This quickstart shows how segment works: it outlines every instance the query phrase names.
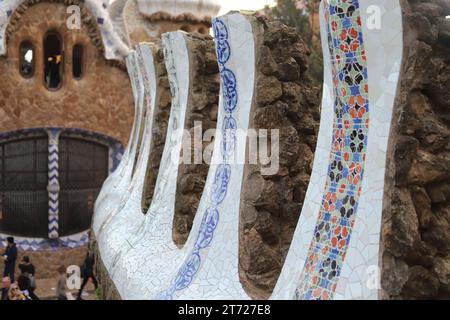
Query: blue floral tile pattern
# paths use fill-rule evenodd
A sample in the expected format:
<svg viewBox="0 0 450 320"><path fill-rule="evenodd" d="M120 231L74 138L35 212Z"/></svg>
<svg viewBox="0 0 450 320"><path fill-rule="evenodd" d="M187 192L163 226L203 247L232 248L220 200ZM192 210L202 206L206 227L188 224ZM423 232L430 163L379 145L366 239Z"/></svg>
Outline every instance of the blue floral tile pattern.
<svg viewBox="0 0 450 320"><path fill-rule="evenodd" d="M210 246L216 229L220 219L219 207L226 197L232 171L229 163L233 156L236 144L236 136L237 124L233 114L236 109L238 104L237 83L235 73L226 67L226 63L228 62L231 55L231 48L228 40L229 36L229 32L227 27L223 20L216 18L213 22L213 28L215 36L216 48L220 72L223 97L224 116L221 137L222 138L220 151L221 151L222 162L216 169L210 195L210 205L206 210L204 214L194 247L189 257L183 265L168 289L159 295L159 299L173 299L175 292L185 289L191 284L199 269L201 264L201 250Z"/></svg>

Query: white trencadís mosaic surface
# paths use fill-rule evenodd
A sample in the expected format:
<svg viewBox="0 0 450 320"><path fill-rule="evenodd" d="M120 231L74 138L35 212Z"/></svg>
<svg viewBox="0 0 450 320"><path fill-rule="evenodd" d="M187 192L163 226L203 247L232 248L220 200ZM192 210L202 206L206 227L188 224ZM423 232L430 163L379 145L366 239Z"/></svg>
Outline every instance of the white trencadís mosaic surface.
<svg viewBox="0 0 450 320"><path fill-rule="evenodd" d="M142 214L141 203L143 188L143 180L136 184L131 196L122 210L105 227L104 238L100 239L99 244L103 261L122 296L126 299L144 297L145 285L143 278L149 278L147 274L157 274L158 270L164 271L177 254L179 250L172 241L172 227L179 157L181 146L184 123L188 100L189 84L189 59L186 41L182 32L164 34L163 41L167 69L173 97L166 141L151 206L146 215ZM137 169L137 176L145 177L148 154ZM129 257L124 257L139 251Z"/></svg>
<svg viewBox="0 0 450 320"><path fill-rule="evenodd" d="M395 0L368 0L359 2L365 48L367 57L370 110L370 124L367 149L365 177L363 181L359 207L349 246L335 294L334 299L376 299L378 295L378 283L372 272L378 267L378 258L386 153L394 100L396 93L402 54L402 18L399 2ZM322 106L321 123L313 171L300 218L285 264L271 299L292 299L304 266L319 211L328 169L328 157L331 145L334 100L329 51L324 49L324 71L325 79ZM322 48L328 48L326 28L322 2L321 7L321 16ZM381 29L370 28L374 10L380 9Z"/></svg>
<svg viewBox="0 0 450 320"><path fill-rule="evenodd" d="M166 52L166 62L174 95L169 126L168 139L164 151L154 197L149 211L145 217L140 212L140 201L143 185L137 185L126 205L105 227L98 239L102 259L122 297L126 299L159 298L183 268L183 263L191 257L199 234L202 230L202 221L211 206L211 197L214 190L217 170L221 163L221 138L215 141L214 156L215 160L211 166L206 185L189 239L183 249L178 249L172 241L172 227L178 163L178 157L181 146L181 136L176 129L183 128L187 102L189 69L187 51L182 33L170 33L165 36L163 44ZM185 290L178 290L171 298L194 298L194 293L211 298L248 298L239 283L238 268L238 231L240 190L242 181L243 165L232 163L228 191L223 202L216 208L221 212L220 220L211 245L200 252L203 260L197 271L196 277ZM233 115L238 128L247 130L249 115L253 95L255 60L252 26L243 15L232 15L224 18L224 22L229 28L229 46L236 49L225 66L235 72L237 90L241 93ZM223 111L225 103L221 97L218 128L222 128L227 113ZM240 136L235 153L241 158L245 153L245 144ZM136 170L145 169L145 161L143 167Z"/></svg>
<svg viewBox="0 0 450 320"><path fill-rule="evenodd" d="M190 235L185 246L187 249L183 264L177 268L177 273L166 286L158 298L186 299L249 299L239 280L238 267L239 237L239 207L244 165L232 160L234 155L237 159L245 159L246 145L246 137L238 135L235 142L228 155L230 160L226 162L227 154L222 147L225 137L233 136L231 128L244 131L248 129L250 109L252 105L256 63L255 58L255 35L263 30L254 30L248 18L240 14L231 14L216 19L213 23L221 78L221 89L217 127L220 134L216 137L213 154L213 160ZM219 176L225 164L229 164L229 176ZM221 131L224 126L230 128L231 134L225 134ZM236 119L235 127L230 124L230 119ZM217 217L210 213L217 209ZM231 144L227 137L226 143ZM197 254L199 259L193 259Z"/></svg>
<svg viewBox="0 0 450 320"><path fill-rule="evenodd" d="M127 57L127 64L131 71L131 80L136 104L135 108L136 112L136 124L133 129L128 156L122 161L120 167L115 171L117 172L111 180L107 180L108 183L105 185L106 191L101 193L101 197L97 198L92 227L95 235L97 236L102 225L109 215L113 213L123 200L124 195L130 191L128 190L132 177L135 159L138 153L137 147L141 128L144 111L143 104L143 96L144 92L142 82L142 78L138 69L138 65L136 59L136 53L134 52Z"/></svg>
<svg viewBox="0 0 450 320"><path fill-rule="evenodd" d="M363 181L360 202L352 237L335 295L335 299L378 299L379 273L378 266L380 234L381 230L382 210L386 157L393 109L403 54L403 38L402 15L400 4L398 0L367 0L360 2L361 18L363 22L362 27L365 39L365 45L369 77L368 76L370 107L370 115L369 142L367 147L365 177ZM373 19L374 5L380 9L381 19L381 29L372 29L370 20Z"/></svg>
<svg viewBox="0 0 450 320"><path fill-rule="evenodd" d="M136 130L138 114L137 109L137 96L136 87L134 83L133 78L131 63L132 56L131 54L125 58L127 69L131 84L133 96L134 106L134 118L131 133L128 141L127 146L122 157L121 161L115 171L107 177L103 184L102 188L96 200L95 207L95 213L100 205L104 198L109 192L111 187L113 189L117 182L120 178L127 164L130 160L130 153L135 131Z"/></svg>
<svg viewBox="0 0 450 320"><path fill-rule="evenodd" d="M144 217L141 210L142 196L142 192L144 184L147 163L152 145L151 137L155 118L154 109L156 94L156 84L155 69L152 50L147 44L139 44L137 51L137 59L140 64L140 71L142 75L144 91L144 105L146 109L145 127L143 133L141 148L136 166L136 170L132 180L128 189L129 192L122 195L121 204L105 221L97 236L97 239L104 264L110 270L109 266L113 266L120 255L120 251L126 239L127 234L130 232L133 226L137 227L142 221Z"/></svg>
<svg viewBox="0 0 450 320"><path fill-rule="evenodd" d="M121 210L112 221L110 229L105 233L114 237L103 243L119 250L100 249L104 260L110 259L107 267L123 299L165 298L204 299L243 299L248 298L240 284L238 274L238 233L240 186L242 179L242 167L233 165L228 183L228 193L218 207L220 215L216 222L212 240L200 253L194 249L205 217L210 217L206 209L211 206L211 196L215 187L213 181L218 165L212 165L189 239L183 249L177 249L172 241L173 201L162 207L158 205L159 199L155 196L151 209L145 218L127 219L132 211ZM397 1L372 1L361 3L361 13L365 47L368 60L369 90L371 105L371 125L369 133L366 164L367 168L356 222L334 298L341 299L377 298L377 288L367 287L367 268L377 264L382 198L387 141L402 55L402 31L400 7ZM321 124L313 171L301 217L285 264L271 299L290 299L294 297L307 254L319 211L327 173L331 142L334 100L330 65L326 62ZM225 63L226 67L236 72L237 88L239 95L238 107L234 115L240 129L248 126L248 113L253 91L253 73L245 68L254 67L254 47L251 27L244 16L233 14L222 18L229 31L230 59ZM364 22L368 21L367 10L372 3L382 8L381 30L369 29ZM168 46L166 41L166 49L172 47L167 57L169 70L171 65L170 56L180 54L174 43ZM224 119L224 100L221 95L218 129L222 127ZM219 154L221 139L216 139L214 157ZM158 177L157 189L170 183ZM176 67L172 71L172 80L181 77ZM330 61L329 51L324 50L324 61ZM130 197L130 207L135 207L133 213L139 212L140 202L138 207L134 206ZM322 40L324 48L328 47L326 35ZM172 84L172 89L179 94L179 87ZM192 260L193 253L197 253L200 259ZM195 271L185 278L187 269ZM238 148L234 151L238 153L246 150ZM324 29L324 16L320 21ZM167 160L163 160L162 165L167 165Z"/></svg>
<svg viewBox="0 0 450 320"><path fill-rule="evenodd" d="M103 1L97 0L85 0L84 3L96 20L102 39L105 50L105 58L111 60L120 60L124 57L127 56L130 51L128 47L120 38L116 32L115 32L107 10L107 6ZM7 53L5 32L13 12L15 11L24 0L2 0L0 3L0 56Z"/></svg>

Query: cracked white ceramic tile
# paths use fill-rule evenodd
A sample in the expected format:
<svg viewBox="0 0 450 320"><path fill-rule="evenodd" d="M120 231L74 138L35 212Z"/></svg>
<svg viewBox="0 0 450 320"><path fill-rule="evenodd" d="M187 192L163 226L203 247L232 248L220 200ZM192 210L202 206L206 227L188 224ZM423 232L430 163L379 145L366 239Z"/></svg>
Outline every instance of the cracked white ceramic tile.
<svg viewBox="0 0 450 320"><path fill-rule="evenodd" d="M188 240L181 250L172 241L172 228L178 164L171 165L170 152L179 153L180 136L171 134L177 128L183 128L189 82L188 50L182 33L168 33L164 39L165 55L173 97L167 140L155 189L155 195L147 215L142 215L140 209L143 179L138 176L132 179L130 195L123 207L113 215L107 226L104 238L99 240L99 247L110 275L124 299L149 299L162 298L185 299L248 299L239 281L238 264L239 236L239 210L243 165L217 161L212 162L196 216ZM386 153L392 111L402 54L400 7L398 1L377 0L359 1L355 0L346 5L356 5L362 24L358 28L365 47L367 88L366 97L370 104L371 125L368 129L365 156L365 172L361 184L358 212L352 226L352 234L341 262L340 271L330 295L320 296L338 299L377 299L377 290L367 286L368 268L378 265L378 255ZM305 267L320 211L326 208L322 200L329 173L330 156L337 157L339 153L331 149L333 131L340 129L333 125L334 115L335 89L332 76L333 61L330 50L324 50L325 72L320 128L312 173L301 214L285 263L271 298L276 299L291 299L295 297L312 298L305 282ZM233 117L237 128L247 129L254 87L255 57L255 31L246 16L239 14L230 14L215 20L216 44L218 50L230 48L223 61L219 60L222 74L226 73L227 87L222 84L217 127L221 130L226 117ZM367 7L374 4L381 6L384 12L382 30L369 30L364 23L367 19ZM329 5L337 0L321 3L322 46L328 49L328 19L336 13ZM220 134L214 143L213 160L219 160L224 156L221 151L222 138ZM136 170L141 176L146 169L145 156L141 157ZM245 148L233 150L237 154L245 153ZM143 137L146 142L150 138L148 133ZM353 167L349 164L345 164L346 171ZM218 193L218 185L225 187ZM129 151L131 160L136 155ZM389 35L380 38L380 33Z"/></svg>
<svg viewBox="0 0 450 320"><path fill-rule="evenodd" d="M132 52L127 58L128 65L131 75L132 86L135 99L136 120L136 124L133 129L128 156L122 161L123 165L120 166L117 171L117 179L111 179L112 183L107 183L106 191L100 195L104 196L96 201L95 214L94 213L92 228L94 233L98 238L103 224L109 215L113 213L123 202L126 198L125 196L128 192L132 176L134 164L134 160L138 152L137 148L141 126L143 122L143 93L142 80L136 59L136 53Z"/></svg>
<svg viewBox="0 0 450 320"><path fill-rule="evenodd" d="M382 206L382 193L384 186L384 167L386 159L387 138L389 134L390 124L398 77L398 71L402 56L402 41L394 35L402 34L401 13L398 1L353 1L347 5L353 5L358 9L361 16L361 31L367 57L368 83L369 93L371 126L368 132L368 138L366 158L366 166L357 216L339 279L335 288L337 295L333 298L360 299L377 298L377 290L366 286L369 274L367 270L373 266L378 267L378 251ZM305 258L304 254L306 249L310 244L299 233L305 234L304 220L306 207L304 206L285 264L272 298L292 298L293 285L288 282L293 279L291 264L298 263L297 269L298 273L304 272ZM322 115L318 146L322 146L320 142L324 137L323 125L331 127L332 119L328 119L324 123L326 114L333 114L333 109L326 110L327 105L333 107L333 93L326 94L328 88L332 87L331 78L326 74L331 74L328 51L324 49L325 84L329 82L329 87L325 86L322 104ZM367 19L367 7L375 4L385 9L383 17L382 30L373 31L368 29L365 23ZM328 3L321 2L321 17L322 43L324 48L328 47L327 21L324 12L331 16L337 12L331 12L341 5L331 0L332 6L328 7ZM331 144L329 140L324 153L316 152L314 165L315 169L330 150ZM314 169L306 198L304 203L311 203L310 190L317 180ZM320 171L327 173L328 168L323 165ZM388 34L383 38L379 34ZM374 242L378 249L374 251ZM320 187L323 191L323 180ZM392 95L384 94L391 91ZM313 218L310 223L316 223ZM391 81L384 81L387 77ZM305 285L299 282L299 286ZM371 231L369 235L369 225Z"/></svg>

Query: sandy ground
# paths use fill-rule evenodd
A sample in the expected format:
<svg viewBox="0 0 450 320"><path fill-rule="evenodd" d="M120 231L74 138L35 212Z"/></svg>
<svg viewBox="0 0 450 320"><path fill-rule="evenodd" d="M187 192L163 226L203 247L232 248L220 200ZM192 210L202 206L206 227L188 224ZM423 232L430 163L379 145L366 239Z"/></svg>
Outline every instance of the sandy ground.
<svg viewBox="0 0 450 320"><path fill-rule="evenodd" d="M35 293L40 299L45 300L52 300L56 299L56 287L58 279L56 277L51 279L36 279L36 285L37 287ZM85 285L84 291L82 297L83 300L97 300L95 293L95 288L92 282L90 280L86 286ZM75 300L79 291L76 290L71 290L72 295Z"/></svg>

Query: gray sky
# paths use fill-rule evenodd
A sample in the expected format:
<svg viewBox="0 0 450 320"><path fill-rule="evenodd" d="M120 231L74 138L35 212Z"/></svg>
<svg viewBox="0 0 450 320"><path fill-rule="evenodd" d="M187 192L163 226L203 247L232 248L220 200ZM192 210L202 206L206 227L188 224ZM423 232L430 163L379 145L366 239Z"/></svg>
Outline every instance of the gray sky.
<svg viewBox="0 0 450 320"><path fill-rule="evenodd" d="M219 0L222 5L222 8L219 14L224 14L231 10L241 10L239 9L248 10L254 10L263 8L266 4L270 5L275 3L277 1L275 0ZM110 4L111 3L115 0L110 0Z"/></svg>
<svg viewBox="0 0 450 320"><path fill-rule="evenodd" d="M264 7L266 4L270 5L275 3L275 0L220 0L221 4L222 4L222 8L219 14L224 14L231 10L240 10L238 9L251 10L260 9Z"/></svg>

